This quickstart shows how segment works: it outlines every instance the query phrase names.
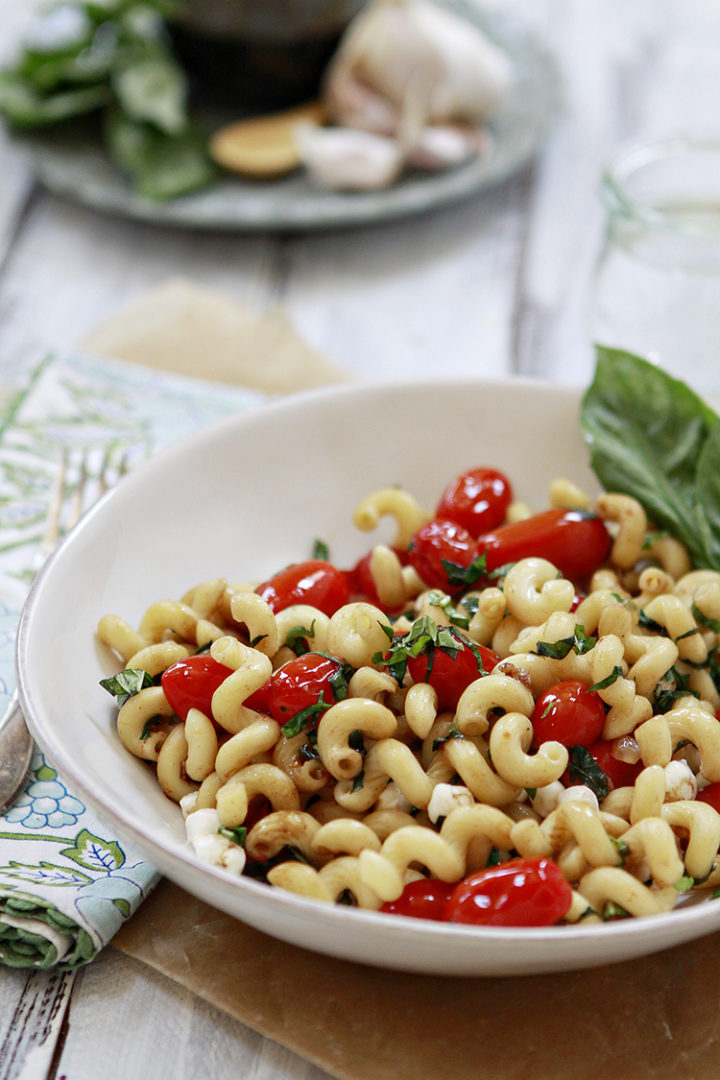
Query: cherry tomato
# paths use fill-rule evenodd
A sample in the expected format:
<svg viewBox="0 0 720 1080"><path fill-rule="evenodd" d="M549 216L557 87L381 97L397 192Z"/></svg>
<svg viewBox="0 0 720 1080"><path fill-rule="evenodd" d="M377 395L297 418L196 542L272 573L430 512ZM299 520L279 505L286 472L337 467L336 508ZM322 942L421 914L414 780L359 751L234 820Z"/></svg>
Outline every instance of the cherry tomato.
<svg viewBox="0 0 720 1080"><path fill-rule="evenodd" d="M495 528L504 522L513 494L509 479L502 473L492 468L476 467L465 471L455 478L442 495L436 511L436 517L450 520L462 526L475 538L485 531Z"/></svg>
<svg viewBox="0 0 720 1080"><path fill-rule="evenodd" d="M386 902L381 908L381 912L439 921L443 920L445 906L455 887L455 883L447 883L434 878L426 879L422 878L411 882L406 885L400 897L393 901Z"/></svg>
<svg viewBox="0 0 720 1080"><path fill-rule="evenodd" d="M409 549L409 561L427 587L441 589L452 595L462 592L480 578L481 574L471 575L469 580L463 580L463 575L472 565L478 556L478 548L475 540L467 530L452 521L435 519L425 524L414 536Z"/></svg>
<svg viewBox="0 0 720 1080"><path fill-rule="evenodd" d="M198 654L178 661L166 669L161 678L161 685L167 700L176 715L185 720L190 709L197 708L207 716L212 717L211 700L215 691L232 672L231 668L221 664L208 655Z"/></svg>
<svg viewBox="0 0 720 1080"><path fill-rule="evenodd" d="M616 757L613 752L617 740L606 740L600 739L588 745L587 749L607 778L610 790L620 787L632 786L643 767L642 762L633 763L624 761Z"/></svg>
<svg viewBox="0 0 720 1080"><path fill-rule="evenodd" d="M275 613L295 604L310 604L330 616L349 601L349 590L345 575L328 561L313 559L294 564L280 571L255 590L270 606Z"/></svg>
<svg viewBox="0 0 720 1080"><path fill-rule="evenodd" d="M478 538L478 551L487 551L487 570L491 571L525 557L533 556L547 559L572 581L583 581L607 560L612 541L604 523L598 518L583 511L560 509L550 509L524 520L503 525L492 532L486 533Z"/></svg>
<svg viewBox="0 0 720 1080"><path fill-rule="evenodd" d="M713 807L720 814L720 782L716 782L708 785L704 788L698 791L696 798L701 801Z"/></svg>
<svg viewBox="0 0 720 1080"><path fill-rule="evenodd" d="M445 917L447 921L486 926L547 926L555 924L567 914L572 900L572 891L556 863L548 859L518 859L471 874L456 886L445 907Z"/></svg>
<svg viewBox="0 0 720 1080"><path fill-rule="evenodd" d="M531 719L533 725L535 746L550 740L558 741L567 747L578 745L588 747L599 739L605 723L605 706L598 693L579 680L565 680L551 686L537 699Z"/></svg>
<svg viewBox="0 0 720 1080"><path fill-rule="evenodd" d="M408 669L414 682L428 682L437 692L439 709L443 711L454 710L461 695L468 685L483 675L489 673L499 661L499 656L484 646L471 645L455 628L451 627L447 630L457 645L457 650L431 644L417 656L408 659ZM479 663L475 650L479 653L480 659Z"/></svg>
<svg viewBox="0 0 720 1080"><path fill-rule="evenodd" d="M274 672L267 684L267 699L270 715L279 723L283 724L305 709L318 703L322 694L324 704L331 706L339 697L335 687L343 685L342 662L338 659L327 657L317 653L307 653L290 661ZM309 719L314 727L322 715L321 710Z"/></svg>

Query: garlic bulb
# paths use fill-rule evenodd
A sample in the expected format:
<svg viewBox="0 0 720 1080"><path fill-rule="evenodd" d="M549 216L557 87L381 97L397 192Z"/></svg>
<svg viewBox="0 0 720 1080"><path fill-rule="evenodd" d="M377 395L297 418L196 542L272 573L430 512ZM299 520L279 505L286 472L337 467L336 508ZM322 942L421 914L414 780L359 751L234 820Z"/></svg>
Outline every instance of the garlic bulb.
<svg viewBox="0 0 720 1080"><path fill-rule="evenodd" d="M511 85L511 69L507 57L472 24L427 0L373 0L351 23L327 72L324 95L332 118L339 125L356 126L386 134L399 131L409 111L415 127L456 120L480 123L500 105Z"/></svg>
<svg viewBox="0 0 720 1080"><path fill-rule="evenodd" d="M403 154L399 143L393 139L363 131L343 127L327 128L310 124L300 124L294 130L295 141L301 159L314 181L321 186L335 190L368 191L385 188L397 179L403 166Z"/></svg>

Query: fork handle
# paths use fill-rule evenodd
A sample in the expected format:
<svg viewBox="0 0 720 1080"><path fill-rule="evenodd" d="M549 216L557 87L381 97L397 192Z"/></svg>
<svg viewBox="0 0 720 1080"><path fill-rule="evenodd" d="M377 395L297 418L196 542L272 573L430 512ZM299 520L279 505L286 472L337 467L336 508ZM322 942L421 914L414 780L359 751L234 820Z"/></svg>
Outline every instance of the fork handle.
<svg viewBox="0 0 720 1080"><path fill-rule="evenodd" d="M6 711L0 720L0 813L10 804L22 786L29 772L34 751L34 744L22 713L17 693L14 693Z"/></svg>

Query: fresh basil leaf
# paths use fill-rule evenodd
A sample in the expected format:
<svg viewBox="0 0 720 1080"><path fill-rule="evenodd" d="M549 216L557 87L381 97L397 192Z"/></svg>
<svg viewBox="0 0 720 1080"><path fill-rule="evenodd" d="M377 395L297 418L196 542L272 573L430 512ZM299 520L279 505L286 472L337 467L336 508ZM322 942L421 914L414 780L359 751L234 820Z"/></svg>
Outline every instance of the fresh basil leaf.
<svg viewBox="0 0 720 1080"><path fill-rule="evenodd" d="M638 625L642 628L654 633L667 636L666 629L656 621L647 616L645 612L641 609L638 616Z"/></svg>
<svg viewBox="0 0 720 1080"><path fill-rule="evenodd" d="M315 620L313 619L309 629L300 624L293 627L289 630L286 636L285 644L298 656L306 654L309 650L307 639L314 636Z"/></svg>
<svg viewBox="0 0 720 1080"><path fill-rule="evenodd" d="M609 795L609 787L607 777L585 746L578 745L569 747L569 761L568 768L570 779L575 782L589 787L600 801Z"/></svg>
<svg viewBox="0 0 720 1080"><path fill-rule="evenodd" d="M163 717L157 714L146 720L141 731L140 737L140 741L145 741L149 738L151 734L161 726L163 721Z"/></svg>
<svg viewBox="0 0 720 1080"><path fill-rule="evenodd" d="M114 676L100 681L100 686L116 698L117 706L121 707L128 699L143 689L154 685L154 680L147 672L141 669L125 669Z"/></svg>
<svg viewBox="0 0 720 1080"><path fill-rule="evenodd" d="M666 713L678 699L693 694L697 696L689 687L690 673L681 673L673 665L656 684L653 701L657 713Z"/></svg>
<svg viewBox="0 0 720 1080"><path fill-rule="evenodd" d="M187 82L183 71L170 55L164 52L142 50L112 74L112 85L121 108L130 119L150 124L166 135L179 136L187 126Z"/></svg>
<svg viewBox="0 0 720 1080"><path fill-rule="evenodd" d="M195 129L189 129L175 137L156 131L148 125L134 121L116 108L106 114L105 133L107 148L115 163L129 175L136 193L150 199L161 201L178 197L205 186L216 178L216 172L206 152L204 139Z"/></svg>
<svg viewBox="0 0 720 1080"><path fill-rule="evenodd" d="M61 91L45 96L37 92L32 85L20 77L3 71L0 75L0 112L11 126L20 129L40 128L96 111L106 105L111 99L110 91L104 86L94 86Z"/></svg>
<svg viewBox="0 0 720 1080"><path fill-rule="evenodd" d="M584 627L580 624L576 624L575 629L575 639L574 650L578 655L582 655L592 650L597 642L597 638L586 633Z"/></svg>
<svg viewBox="0 0 720 1080"><path fill-rule="evenodd" d="M617 850L623 865L630 852L630 850L627 843L620 838L611 835L609 838Z"/></svg>
<svg viewBox="0 0 720 1080"><path fill-rule="evenodd" d="M429 592L427 598L427 602L431 605L440 608L445 614L449 620L450 624L465 629L469 629L470 619L468 615L460 612L454 607L449 596L439 591L434 590Z"/></svg>
<svg viewBox="0 0 720 1080"><path fill-rule="evenodd" d="M613 902L609 901L605 904L602 914L602 918L607 921L607 920L625 918L629 917L629 913L624 909Z"/></svg>
<svg viewBox="0 0 720 1080"><path fill-rule="evenodd" d="M689 387L644 359L619 350L598 347L594 380L584 397L581 408L581 422L595 473L607 490L622 492L637 498L653 521L684 543L698 567L720 567L720 500L708 509L701 505L696 489L702 460L702 498L720 499L717 416ZM705 446L712 431L716 432L704 455ZM713 481L712 458L716 461Z"/></svg>
<svg viewBox="0 0 720 1080"><path fill-rule="evenodd" d="M450 727L445 735L435 739L432 744L432 750L437 751L443 744L452 739L459 739L463 737L454 722Z"/></svg>
<svg viewBox="0 0 720 1080"><path fill-rule="evenodd" d="M694 491L695 506L694 521L697 532L702 539L705 556L704 560L696 560L699 565L720 570L720 424L716 424L707 437L698 457Z"/></svg>
<svg viewBox="0 0 720 1080"><path fill-rule="evenodd" d="M352 794L353 793L361 789L364 785L364 769L354 778L351 790Z"/></svg>
<svg viewBox="0 0 720 1080"><path fill-rule="evenodd" d="M695 879L691 876L685 875L675 882L673 887L679 892L686 892L691 890L695 883Z"/></svg>

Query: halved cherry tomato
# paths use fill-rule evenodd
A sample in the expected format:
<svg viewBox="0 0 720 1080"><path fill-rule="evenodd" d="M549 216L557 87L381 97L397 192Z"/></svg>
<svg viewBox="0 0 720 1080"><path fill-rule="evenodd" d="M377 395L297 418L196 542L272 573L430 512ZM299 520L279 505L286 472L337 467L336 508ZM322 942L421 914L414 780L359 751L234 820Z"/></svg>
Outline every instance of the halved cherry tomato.
<svg viewBox="0 0 720 1080"><path fill-rule="evenodd" d="M601 519L580 510L550 509L526 519L504 525L478 538L478 551L487 551L487 570L492 571L504 565L531 556L547 559L572 581L581 581L589 576L607 560L612 541L610 535Z"/></svg>
<svg viewBox="0 0 720 1080"><path fill-rule="evenodd" d="M504 474L494 469L485 467L475 467L462 472L445 490L437 506L436 517L450 520L462 526L475 538L484 532L495 528L504 522L508 508L513 496L510 482Z"/></svg>
<svg viewBox="0 0 720 1080"><path fill-rule="evenodd" d="M409 550L409 561L427 587L441 589L452 595L465 591L481 577L481 571L474 575L468 572L478 557L478 549L475 540L465 528L451 521L435 519L425 524L413 537Z"/></svg>
<svg viewBox="0 0 720 1080"><path fill-rule="evenodd" d="M185 720L190 709L197 708L207 716L212 717L211 702L214 692L228 676L232 674L232 669L218 662L208 655L198 654L178 661L166 669L161 678L161 685L167 700L176 715Z"/></svg>
<svg viewBox="0 0 720 1080"><path fill-rule="evenodd" d="M308 707L319 704L322 694L323 703L329 707L343 696L344 680L342 674L342 661L311 652L291 660L274 672L266 685L269 713L278 723L283 724ZM315 726L322 715L320 709L317 714L308 719L308 726Z"/></svg>
<svg viewBox="0 0 720 1080"><path fill-rule="evenodd" d="M448 630L458 649L429 644L423 652L408 659L408 669L414 682L428 682L437 692L439 710L454 710L461 695L468 685L492 670L499 661L497 654L484 646L471 644L452 626Z"/></svg>
<svg viewBox="0 0 720 1080"><path fill-rule="evenodd" d="M698 791L696 798L701 801L713 807L720 814L720 782L716 782L710 784Z"/></svg>
<svg viewBox="0 0 720 1080"><path fill-rule="evenodd" d="M632 786L643 768L642 762L633 763L624 761L615 756L614 751L617 740L606 740L600 739L588 745L587 749L607 778L610 790L620 787Z"/></svg>
<svg viewBox="0 0 720 1080"><path fill-rule="evenodd" d="M537 745L550 740L557 741L568 747L578 745L588 747L599 739L605 723L605 705L597 692L590 689L588 685L578 680L564 680L550 687L537 699L531 719L534 731L533 744Z"/></svg>
<svg viewBox="0 0 720 1080"><path fill-rule="evenodd" d="M349 601L349 589L344 573L328 562L320 559L312 559L286 567L260 586L255 590L270 606L275 613L295 604L310 604L330 616Z"/></svg>
<svg viewBox="0 0 720 1080"><path fill-rule="evenodd" d="M484 926L547 926L555 924L567 914L572 900L572 891L557 864L548 859L522 859L518 858L469 875L456 886L446 905L444 918L448 921Z"/></svg>
<svg viewBox="0 0 720 1080"><path fill-rule="evenodd" d="M398 899L384 903L380 912L438 921L443 921L445 906L455 887L455 883L449 883L433 878L426 879L422 878L411 882L405 886L401 895Z"/></svg>

